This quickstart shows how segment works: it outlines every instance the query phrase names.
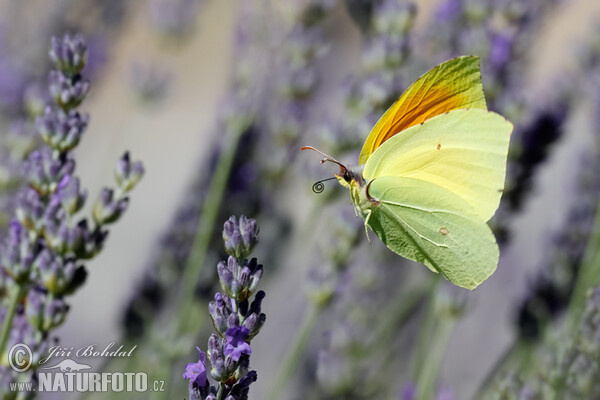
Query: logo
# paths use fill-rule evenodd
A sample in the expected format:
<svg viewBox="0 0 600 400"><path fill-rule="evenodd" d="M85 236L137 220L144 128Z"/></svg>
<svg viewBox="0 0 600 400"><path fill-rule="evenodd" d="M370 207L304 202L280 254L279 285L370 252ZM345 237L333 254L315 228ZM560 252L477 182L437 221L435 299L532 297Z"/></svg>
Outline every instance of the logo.
<svg viewBox="0 0 600 400"><path fill-rule="evenodd" d="M11 367L14 371L19 372L24 372L28 370L31 366L33 361L33 355L31 349L27 345L22 343L18 343L11 347L8 353L8 360Z"/></svg>
<svg viewBox="0 0 600 400"><path fill-rule="evenodd" d="M123 345L113 351L114 343L112 343L102 350L96 349L96 345L85 346L76 351L72 348L68 348L55 346L49 349L49 353L46 357L39 360L38 364L37 382L14 382L10 384L11 391L18 392L131 392L163 391L164 381L160 380L149 381L147 373L143 372L91 372L92 366L65 357L73 355L80 357L129 357L137 346L128 351L123 350ZM27 344L19 343L11 347L8 353L8 361L13 370L20 373L29 370L33 363L33 353ZM51 366L46 366L46 362L54 357L64 359Z"/></svg>
<svg viewBox="0 0 600 400"><path fill-rule="evenodd" d="M61 372L77 372L82 370L91 369L91 366L84 364L80 364L70 359L65 359L58 364L54 366L51 367L41 368L46 370L48 369L52 369L59 368Z"/></svg>

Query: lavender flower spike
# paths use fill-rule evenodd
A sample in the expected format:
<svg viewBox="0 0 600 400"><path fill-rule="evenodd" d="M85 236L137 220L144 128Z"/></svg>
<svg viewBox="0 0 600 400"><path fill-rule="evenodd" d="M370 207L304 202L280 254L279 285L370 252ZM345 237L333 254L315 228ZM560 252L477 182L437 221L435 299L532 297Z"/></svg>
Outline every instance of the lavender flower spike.
<svg viewBox="0 0 600 400"><path fill-rule="evenodd" d="M116 221L126 208L129 199L124 195L141 179L143 168L140 163L131 163L126 181L118 181L116 190L105 189L93 212L95 223L92 229L88 228L88 218L77 216L86 201L87 194L74 174L76 164L70 153L78 144L87 126L88 117L73 110L86 96L90 84L79 75L87 59L87 49L81 35L66 35L61 39L53 38L49 56L58 69L50 72L49 92L57 103L46 108L44 114L37 118L37 130L45 144L38 150L31 152L24 164L24 175L28 184L18 194L15 211L5 245L0 251L0 293L3 297L0 309L0 354L6 354L7 345L22 342L23 332L28 332L26 342L37 359L47 349L53 330L64 322L70 308L65 299L84 283L87 273L82 260L93 258L100 251L108 233L105 225ZM14 382L22 377L10 377Z"/></svg>
<svg viewBox="0 0 600 400"><path fill-rule="evenodd" d="M238 221L233 215L224 225L223 237L227 251L231 254L226 263L221 261L217 266L220 283L224 293L217 293L208 307L216 333L211 335L208 342L208 357L211 362L210 376L219 383L213 387L206 379L206 367L202 351L198 363L187 364L184 378L190 379L189 392L189 399L203 399L248 400L249 385L257 379L257 372L249 370L251 350L250 341L258 334L266 319L265 313L261 313L261 304L265 296L264 291L258 291L250 302L253 293L262 275L263 268L254 257L250 262L239 258L249 256L257 240L258 228L255 220L241 216ZM194 383L199 375L201 382Z"/></svg>

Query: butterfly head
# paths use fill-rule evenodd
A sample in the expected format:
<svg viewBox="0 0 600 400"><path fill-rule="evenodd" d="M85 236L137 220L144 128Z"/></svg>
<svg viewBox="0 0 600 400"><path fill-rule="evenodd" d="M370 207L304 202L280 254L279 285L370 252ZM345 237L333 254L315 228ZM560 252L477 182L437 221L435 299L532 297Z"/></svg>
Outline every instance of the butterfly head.
<svg viewBox="0 0 600 400"><path fill-rule="evenodd" d="M321 161L321 163L330 162L337 164L340 169L338 174L335 174L335 177L342 186L349 188L353 186L362 186L364 183L364 179L362 176L362 172L363 166L351 167L343 164L334 158L310 146L301 147L301 150L313 150L325 156ZM323 190L322 182L334 178L329 178L318 182L312 187L317 193ZM316 190L315 187L317 187L321 190Z"/></svg>

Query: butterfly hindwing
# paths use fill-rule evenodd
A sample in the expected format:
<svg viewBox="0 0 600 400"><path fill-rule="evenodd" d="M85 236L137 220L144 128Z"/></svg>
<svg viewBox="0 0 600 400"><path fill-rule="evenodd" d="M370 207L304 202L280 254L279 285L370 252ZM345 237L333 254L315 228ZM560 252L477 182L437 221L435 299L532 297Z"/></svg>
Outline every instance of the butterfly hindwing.
<svg viewBox="0 0 600 400"><path fill-rule="evenodd" d="M493 273L498 263L499 251L493 234L486 222L479 218L466 201L446 189L429 182L411 178L393 177L381 177L373 180L369 188L369 194L380 203L371 207L368 225L391 250L404 257L424 264L434 271L439 272L453 284L473 290Z"/></svg>
<svg viewBox="0 0 600 400"><path fill-rule="evenodd" d="M359 158L359 165L365 164L373 152L384 142L398 133L410 127L421 123L437 115L459 108L470 108L487 109L481 81L478 57L470 56L462 56L440 64L422 76L405 91L400 97L386 112L372 129L361 151Z"/></svg>

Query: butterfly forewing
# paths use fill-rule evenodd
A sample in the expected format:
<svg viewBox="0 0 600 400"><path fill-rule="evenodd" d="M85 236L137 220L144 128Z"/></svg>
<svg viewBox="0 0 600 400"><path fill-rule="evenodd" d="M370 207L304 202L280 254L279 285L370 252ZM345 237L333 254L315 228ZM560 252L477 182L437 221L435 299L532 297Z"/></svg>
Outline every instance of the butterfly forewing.
<svg viewBox="0 0 600 400"><path fill-rule="evenodd" d="M429 182L446 189L465 200L482 221L488 221L498 207L504 184L506 169L506 160L512 124L503 117L492 112L476 109L471 110L456 110L432 118L420 125L414 126L387 141L374 152L365 165L363 175L367 181L385 176L408 177Z"/></svg>
<svg viewBox="0 0 600 400"><path fill-rule="evenodd" d="M455 109L470 108L487 109L482 86L479 65L479 58L472 56L464 56L450 60L435 67L412 84L386 112L372 129L361 151L359 158L359 165L365 164L373 152L383 143L398 133L410 127L421 123L432 117Z"/></svg>

